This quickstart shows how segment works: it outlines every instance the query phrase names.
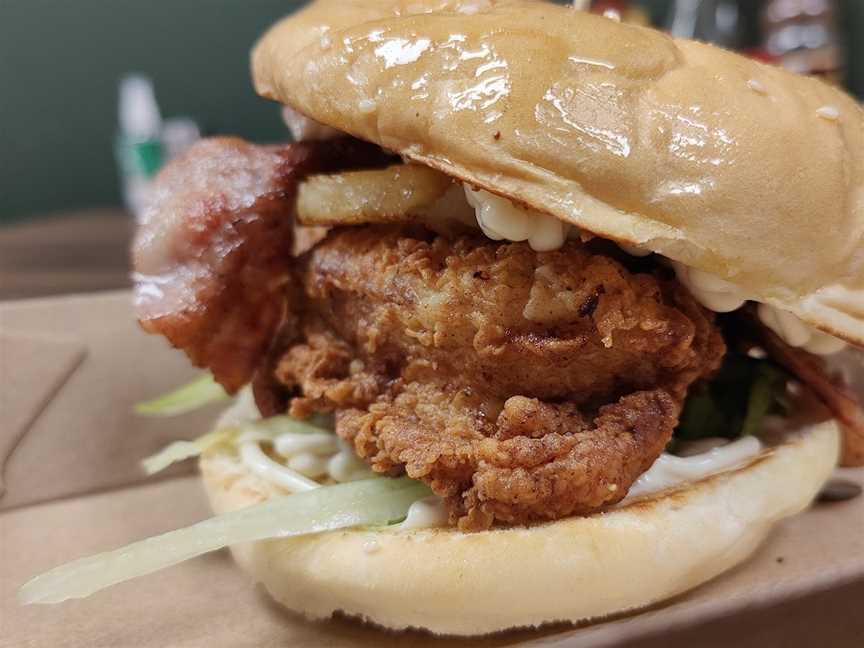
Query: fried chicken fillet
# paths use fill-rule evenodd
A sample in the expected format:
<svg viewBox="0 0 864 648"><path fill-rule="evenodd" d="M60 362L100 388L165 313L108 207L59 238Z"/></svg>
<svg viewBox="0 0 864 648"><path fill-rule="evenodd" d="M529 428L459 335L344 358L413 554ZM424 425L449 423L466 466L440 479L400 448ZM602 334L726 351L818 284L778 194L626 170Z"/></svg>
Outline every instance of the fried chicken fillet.
<svg viewBox="0 0 864 648"><path fill-rule="evenodd" d="M402 473L426 482L446 500L452 519L463 529L483 529L495 522L519 523L591 512L623 498L633 481L652 464L671 438L688 385L718 368L725 346L709 312L701 308L676 283L647 274L632 274L610 257L591 253L581 242L570 242L556 252L538 253L519 243L500 244L478 236L453 240L391 228L360 227L334 231L302 260L302 330L277 362L276 377L291 392L290 414L303 417L317 411L336 411L336 429L377 472Z"/></svg>

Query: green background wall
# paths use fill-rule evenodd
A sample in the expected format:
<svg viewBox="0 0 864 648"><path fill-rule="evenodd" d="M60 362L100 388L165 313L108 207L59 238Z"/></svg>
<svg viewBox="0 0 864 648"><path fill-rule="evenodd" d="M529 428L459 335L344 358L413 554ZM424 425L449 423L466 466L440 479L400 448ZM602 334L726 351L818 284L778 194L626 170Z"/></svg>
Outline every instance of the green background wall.
<svg viewBox="0 0 864 648"><path fill-rule="evenodd" d="M200 120L209 133L234 133L263 141L283 136L276 106L255 96L249 82L248 51L259 34L277 18L293 10L300 2L269 0L0 0L0 221L54 210L120 203L112 146L116 126L117 80L128 71L140 71L152 77L164 116L188 114Z"/></svg>
<svg viewBox="0 0 864 648"><path fill-rule="evenodd" d="M112 148L116 119L116 82L126 72L139 71L152 76L164 116L187 114L196 117L209 133L234 133L260 141L285 137L275 105L255 97L250 85L247 64L249 47L266 26L302 3L295 0L0 0L0 222L66 209L116 204L120 201ZM850 78L854 88L864 89L864 40L850 35ZM843 16L851 34L864 34L864 0L843 0ZM669 0L643 0L657 21L662 21Z"/></svg>

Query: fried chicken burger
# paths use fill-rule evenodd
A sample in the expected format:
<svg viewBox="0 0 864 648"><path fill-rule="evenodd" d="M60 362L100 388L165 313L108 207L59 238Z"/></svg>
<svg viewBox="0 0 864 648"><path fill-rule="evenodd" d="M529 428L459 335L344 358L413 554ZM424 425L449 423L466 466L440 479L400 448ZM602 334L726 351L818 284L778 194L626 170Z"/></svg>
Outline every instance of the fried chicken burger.
<svg viewBox="0 0 864 648"><path fill-rule="evenodd" d="M645 607L703 583L747 558L776 522L809 506L841 456L849 465L864 461L864 427L858 401L830 367L831 358L864 341L864 157L864 113L854 101L833 87L705 45L548 3L523 0L318 0L272 28L253 49L252 68L257 92L281 103L295 143L262 146L227 137L204 141L163 171L134 245L138 318L146 331L164 336L238 399L202 448L201 472L218 519L292 500L323 516L330 508L324 493L387 483L404 496L380 521L341 513L300 534L281 529L233 545L234 557L284 605L314 619L342 611L384 626L468 635L559 621L580 621ZM349 511L372 505L356 490Z"/></svg>

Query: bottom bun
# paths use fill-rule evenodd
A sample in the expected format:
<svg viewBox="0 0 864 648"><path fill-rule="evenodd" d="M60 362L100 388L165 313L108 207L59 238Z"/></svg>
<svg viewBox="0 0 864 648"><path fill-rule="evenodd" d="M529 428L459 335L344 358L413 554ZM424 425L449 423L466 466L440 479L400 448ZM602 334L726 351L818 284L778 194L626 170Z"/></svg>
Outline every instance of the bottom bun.
<svg viewBox="0 0 864 648"><path fill-rule="evenodd" d="M237 562L286 607L316 620L339 611L391 629L420 628L438 634L477 635L556 622L579 622L646 607L700 585L748 558L777 521L806 509L831 473L839 452L839 429L834 421L809 426L738 467L685 486L643 497L600 514L532 526L463 533L449 528L393 531L348 530L234 546L231 550ZM247 473L235 456L209 453L201 462L204 482L214 511L221 513L251 505L277 492L270 485Z"/></svg>

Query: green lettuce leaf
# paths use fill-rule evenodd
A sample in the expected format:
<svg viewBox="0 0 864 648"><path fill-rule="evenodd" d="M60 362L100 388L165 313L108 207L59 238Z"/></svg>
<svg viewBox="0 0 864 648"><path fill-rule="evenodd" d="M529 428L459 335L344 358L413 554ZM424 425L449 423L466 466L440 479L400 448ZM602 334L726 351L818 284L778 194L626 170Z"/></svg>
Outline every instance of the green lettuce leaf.
<svg viewBox="0 0 864 648"><path fill-rule="evenodd" d="M758 434L767 415L782 412L788 375L768 360L751 358L742 354L729 352L719 372L711 380L694 386L686 401L673 439L692 440L708 437L736 438L746 434Z"/></svg>
<svg viewBox="0 0 864 648"><path fill-rule="evenodd" d="M147 475L155 474L177 462L196 457L220 445L228 445L240 441L271 441L283 433L304 434L320 433L333 434L331 430L313 423L285 416L277 416L255 421L246 421L218 429L191 441L179 441L173 442L156 454L142 460L141 464Z"/></svg>
<svg viewBox="0 0 864 648"><path fill-rule="evenodd" d="M69 599L82 598L115 584L154 572L226 546L272 538L283 538L359 526L382 526L404 517L412 503L430 494L429 488L422 483L406 478L378 478L322 487L301 493L271 499L263 503L214 517L188 527L145 539L115 550L80 559L58 567L29 581L18 591L18 598L23 604L59 603Z"/></svg>
<svg viewBox="0 0 864 648"><path fill-rule="evenodd" d="M141 415L166 417L179 415L193 411L209 404L226 400L230 397L210 374L204 374L199 378L168 393L148 401L139 403L135 407L135 412Z"/></svg>

